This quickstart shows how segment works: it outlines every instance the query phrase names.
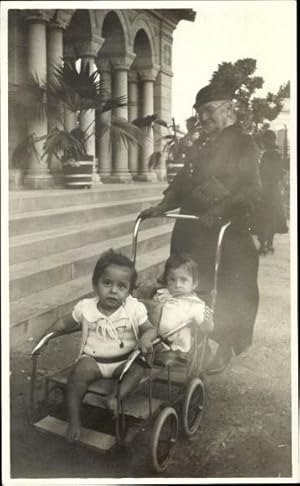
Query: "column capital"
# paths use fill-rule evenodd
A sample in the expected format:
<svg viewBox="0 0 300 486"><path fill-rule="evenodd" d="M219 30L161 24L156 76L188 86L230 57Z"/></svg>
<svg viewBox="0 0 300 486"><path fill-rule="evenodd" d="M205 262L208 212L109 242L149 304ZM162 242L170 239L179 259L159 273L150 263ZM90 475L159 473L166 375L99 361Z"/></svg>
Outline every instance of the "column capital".
<svg viewBox="0 0 300 486"><path fill-rule="evenodd" d="M101 73L109 72L110 73L112 68L111 65L109 58L99 57L97 57L95 61L98 71Z"/></svg>
<svg viewBox="0 0 300 486"><path fill-rule="evenodd" d="M51 10L47 9L48 10L39 9L41 10L33 9L31 10L24 10L21 14L24 18L26 22L35 23L46 23L50 21L50 20L53 16L55 12L55 10Z"/></svg>
<svg viewBox="0 0 300 486"><path fill-rule="evenodd" d="M59 30L64 31L66 27L65 26L65 25L60 22L56 21L53 21L49 22L48 27L48 29L53 30Z"/></svg>
<svg viewBox="0 0 300 486"><path fill-rule="evenodd" d="M137 83L139 80L139 75L137 71L135 70L129 70L128 75L128 82Z"/></svg>
<svg viewBox="0 0 300 486"><path fill-rule="evenodd" d="M73 46L72 45L65 42L63 46L63 59L66 61L75 61L76 59L76 54Z"/></svg>
<svg viewBox="0 0 300 486"><path fill-rule="evenodd" d="M71 19L75 11L74 9L58 9L56 12L55 18L55 22L56 22L61 25L64 30L69 26Z"/></svg>
<svg viewBox="0 0 300 486"><path fill-rule="evenodd" d="M136 54L132 52L128 52L123 56L113 56L111 59L112 66L114 70L124 70L128 71L130 68L136 56Z"/></svg>
<svg viewBox="0 0 300 486"><path fill-rule="evenodd" d="M154 82L156 79L159 69L159 67L157 66L152 66L154 67L150 68L139 70L139 74L142 81L150 81Z"/></svg>
<svg viewBox="0 0 300 486"><path fill-rule="evenodd" d="M85 40L87 39L79 39L74 42L75 49L77 53L78 57L91 57L96 58L97 55L104 42L104 40L101 36L94 34L91 39Z"/></svg>

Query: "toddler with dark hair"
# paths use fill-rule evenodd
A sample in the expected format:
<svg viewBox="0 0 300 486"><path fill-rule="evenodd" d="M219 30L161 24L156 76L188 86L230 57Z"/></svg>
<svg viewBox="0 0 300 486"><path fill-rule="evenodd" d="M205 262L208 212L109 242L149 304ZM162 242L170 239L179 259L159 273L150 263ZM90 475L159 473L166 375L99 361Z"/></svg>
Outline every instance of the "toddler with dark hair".
<svg viewBox="0 0 300 486"><path fill-rule="evenodd" d="M146 307L130 294L136 285L137 275L134 265L127 257L111 249L100 256L93 273L92 282L95 293L95 297L82 299L75 305L71 317L57 321L51 330L65 331L80 325L82 332L82 337L79 355L69 377L67 391L67 398L69 417L69 425L67 433L67 438L72 441L78 440L80 435L80 405L90 383L101 378L115 378L119 377L129 356L135 348L140 347L143 353L152 352L152 342L155 337L156 333L148 318ZM135 361L123 378L120 390L121 399L139 382L144 373L144 368ZM109 409L116 409L116 398L114 394L106 398Z"/></svg>
<svg viewBox="0 0 300 486"><path fill-rule="evenodd" d="M212 313L202 300L197 296L196 291L199 282L198 271L198 265L188 255L177 255L172 255L166 262L163 279L164 288L157 290L154 299L162 304L162 311L160 320L159 331L162 335L186 322L193 323L199 325L204 335L210 333L213 329ZM191 331L189 327L185 327L170 338L171 343L169 345L163 344L164 350L178 351L186 353L191 349Z"/></svg>

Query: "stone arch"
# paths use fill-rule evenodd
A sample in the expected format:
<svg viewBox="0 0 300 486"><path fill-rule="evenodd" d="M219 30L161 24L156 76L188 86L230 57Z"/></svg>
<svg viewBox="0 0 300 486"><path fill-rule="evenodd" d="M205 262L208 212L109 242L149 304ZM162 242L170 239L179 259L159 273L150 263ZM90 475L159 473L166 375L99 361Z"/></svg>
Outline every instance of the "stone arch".
<svg viewBox="0 0 300 486"><path fill-rule="evenodd" d="M101 30L101 36L104 40L104 41L99 54L105 57L124 56L128 50L128 40L127 27L124 23L124 19L118 15L118 11L108 11L103 20Z"/></svg>
<svg viewBox="0 0 300 486"><path fill-rule="evenodd" d="M124 52L129 50L130 45L130 41L129 36L130 29L126 15L122 10L105 10L95 10L95 23L97 31L102 37L104 37L103 30L103 26L109 22L109 18L113 18L114 22L117 22L117 24L121 25L123 35L124 43L125 43ZM102 49L101 52L102 55Z"/></svg>
<svg viewBox="0 0 300 486"><path fill-rule="evenodd" d="M133 50L136 55L136 57L132 66L132 69L136 70L150 68L153 66L153 53L150 42L149 38L144 30L145 29L139 29L134 39Z"/></svg>
<svg viewBox="0 0 300 486"><path fill-rule="evenodd" d="M146 35L148 39L151 48L152 58L152 64L158 64L158 58L159 60L158 51L158 43L155 41L156 37L151 27L147 21L141 16L143 15L139 15L134 21L132 27L131 26L132 34L132 45L134 45L136 38L137 34L141 31L143 31Z"/></svg>
<svg viewBox="0 0 300 486"><path fill-rule="evenodd" d="M66 44L73 47L77 58L81 56L82 51L93 52L96 54L102 44L102 40L96 31L96 23L94 11L89 10L79 9L75 11L74 10L67 29L66 30L64 37Z"/></svg>
<svg viewBox="0 0 300 486"><path fill-rule="evenodd" d="M75 10L70 20L68 27L68 32L71 37L79 36L81 38L90 38L92 34L92 29L91 14L89 10L77 9L79 10Z"/></svg>

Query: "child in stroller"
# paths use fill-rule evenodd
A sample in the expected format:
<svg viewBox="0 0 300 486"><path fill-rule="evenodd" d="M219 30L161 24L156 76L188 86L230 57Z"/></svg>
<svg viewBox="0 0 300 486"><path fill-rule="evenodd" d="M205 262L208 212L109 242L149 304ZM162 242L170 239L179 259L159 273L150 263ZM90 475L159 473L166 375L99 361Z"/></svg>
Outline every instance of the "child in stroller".
<svg viewBox="0 0 300 486"><path fill-rule="evenodd" d="M80 405L90 383L101 378L118 378L122 372L125 363L137 344L144 354L152 350L152 342L156 334L155 330L149 321L147 311L143 303L132 297L131 293L136 284L137 275L134 265L126 256L111 249L100 256L93 273L92 282L95 293L95 297L83 299L76 304L70 317L56 321L49 331L59 331L64 332L77 326L81 327L82 333L81 347L78 358L69 376L67 390L67 400L69 423L67 438L71 441L78 441L80 433ZM144 368L136 362L131 367L130 371L123 380L120 398L122 399L140 380L144 373ZM117 401L114 394L107 396L106 402L109 409L115 410Z"/></svg>
<svg viewBox="0 0 300 486"><path fill-rule="evenodd" d="M200 333L204 336L210 334L213 330L212 310L199 298L196 292L199 280L197 263L187 255L176 254L169 257L165 265L164 274L162 280L163 288L159 288L154 295L153 299L160 308L159 332L161 336L176 328L185 322L199 326ZM180 330L170 338L163 340L156 350L156 362L163 364L164 361L169 359L172 354L183 357L190 351L192 344L191 328L188 326Z"/></svg>

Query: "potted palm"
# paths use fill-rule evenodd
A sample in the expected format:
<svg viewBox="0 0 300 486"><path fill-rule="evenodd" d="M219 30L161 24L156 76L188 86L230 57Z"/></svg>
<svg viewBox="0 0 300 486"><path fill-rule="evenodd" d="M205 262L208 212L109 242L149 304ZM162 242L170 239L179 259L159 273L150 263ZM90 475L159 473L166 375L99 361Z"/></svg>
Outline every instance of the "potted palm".
<svg viewBox="0 0 300 486"><path fill-rule="evenodd" d="M55 127L49 133L44 144L44 151L48 158L48 160L52 160L54 157L60 161L64 178L64 185L68 188L90 188L92 184L93 160L93 156L88 155L86 152L84 140L85 140L84 132L78 127L70 131Z"/></svg>
<svg viewBox="0 0 300 486"><path fill-rule="evenodd" d="M101 125L99 126L102 137L108 130L111 143L122 143L126 145L133 143L142 144L144 136L142 131L124 119L112 115L110 123L97 115L110 112L119 107L127 106L126 96L111 97L103 90L99 70L89 73L89 66L81 64L80 71L72 63L54 68L53 75L48 83L48 95L60 101L66 110L73 114L73 119L77 119L79 114L93 109L96 115L89 126L83 131L77 126L70 131L58 128L49 135L44 146L45 152L50 158L60 150L65 183L69 187L90 187L92 182L93 157L87 154L86 145L89 139L94 133L94 127L96 116Z"/></svg>
<svg viewBox="0 0 300 486"><path fill-rule="evenodd" d="M159 118L157 114L154 114L139 118L131 122L140 128L151 126L155 132L155 125L159 125L165 127L169 132L161 138L164 142L163 152L154 152L150 158L149 163L149 168L154 170L159 168L162 162L162 153L166 155L166 166L167 180L170 184L177 172L183 165L179 152L181 138L184 133L176 126L174 117L172 120L172 124L169 125L167 122Z"/></svg>
<svg viewBox="0 0 300 486"><path fill-rule="evenodd" d="M185 135L182 131L178 129L175 123L175 119L172 117L172 124L167 127L169 133L162 138L166 141L163 149L167 156L166 159L167 181L169 184L173 180L178 171L182 168L183 162L179 155L180 139L181 139L180 135Z"/></svg>
<svg viewBox="0 0 300 486"><path fill-rule="evenodd" d="M74 65L66 64L62 66L57 66L52 69L52 75L46 83L41 83L38 79L31 77L29 82L16 86L11 91L13 95L14 102L25 111L28 115L37 119L47 117L49 114L54 122L54 127L46 134L38 137L33 133L19 144L14 151L13 159L18 166L26 169L29 157L39 155L35 148L36 143L43 143L43 153L39 160L46 159L49 167L53 158L60 162L64 175L64 179L66 187L90 187L92 182L93 157L86 152L86 142L94 133L94 122L83 131L78 128L78 115L89 110L95 110L96 114L111 111L115 108L126 105L127 99L123 96L117 98L108 96L102 89L101 81L98 70L90 74L88 67L82 65L78 71ZM142 144L145 135L141 130L124 119L112 116L110 122L101 122L101 135L108 131L114 143L135 144ZM70 127L65 127L63 115L65 111L73 114L74 126ZM28 157L24 157L24 153L28 153Z"/></svg>

